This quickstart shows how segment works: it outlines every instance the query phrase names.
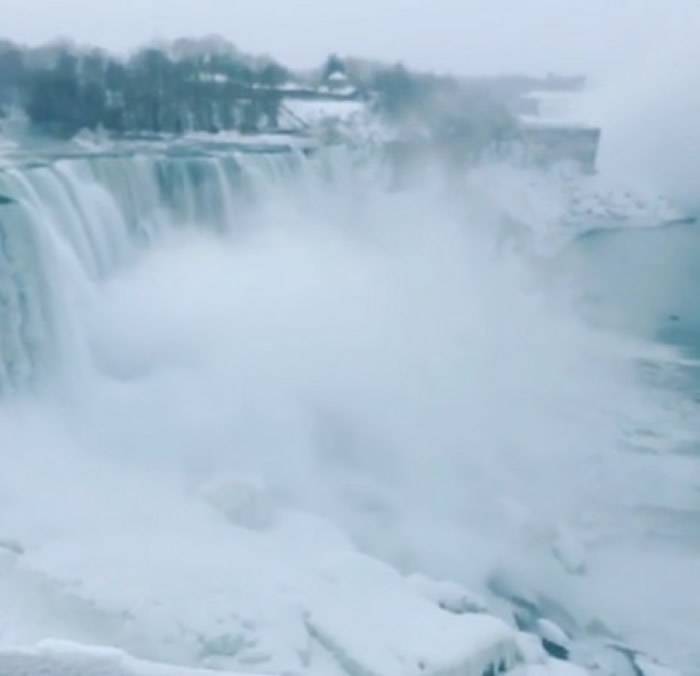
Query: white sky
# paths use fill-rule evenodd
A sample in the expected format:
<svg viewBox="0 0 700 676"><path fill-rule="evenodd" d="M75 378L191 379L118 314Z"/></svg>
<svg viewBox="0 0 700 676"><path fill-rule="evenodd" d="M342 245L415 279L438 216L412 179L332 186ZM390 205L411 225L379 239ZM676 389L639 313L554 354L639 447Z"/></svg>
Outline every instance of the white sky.
<svg viewBox="0 0 700 676"><path fill-rule="evenodd" d="M600 73L651 52L670 42L700 39L700 0L0 0L0 35L23 42L36 43L64 36L122 51L152 39L219 33L247 51L268 53L293 66L317 65L330 52L404 61L415 66L466 73L525 72L544 74L549 71Z"/></svg>

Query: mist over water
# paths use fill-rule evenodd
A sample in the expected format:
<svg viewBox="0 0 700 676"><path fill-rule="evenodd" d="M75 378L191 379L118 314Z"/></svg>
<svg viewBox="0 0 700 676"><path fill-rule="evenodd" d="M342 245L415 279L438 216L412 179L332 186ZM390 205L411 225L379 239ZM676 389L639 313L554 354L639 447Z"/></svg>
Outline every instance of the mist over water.
<svg viewBox="0 0 700 676"><path fill-rule="evenodd" d="M694 3L666 13L653 29L653 43L625 44L619 57L593 78L579 101L578 114L603 127L603 136L598 169L609 175L615 175L639 186L662 192L697 213L700 208L700 133L696 123L700 108L696 63L700 57L700 43L690 36L700 28L700 7Z"/></svg>
<svg viewBox="0 0 700 676"><path fill-rule="evenodd" d="M485 197L474 177L450 189L432 175L408 190L391 190L382 164L344 153L310 159L81 159L4 178L13 185L44 252L44 280L30 264L16 266L17 278L37 280L31 308L43 298L54 345L36 347L38 370L31 385L4 399L0 412L4 456L0 487L0 536L21 541L30 567L62 581L76 580L82 596L124 612L163 574L185 579L169 622L200 613L201 580L187 575L194 564L226 558L225 541L202 497L227 478L248 482L264 495L264 505L249 518L265 522L267 509L301 509L327 518L343 528L362 549L401 568L455 579L483 590L495 574L526 590L555 598L584 626L596 619L647 649L690 663L700 608L686 592L695 582L698 543L688 532L664 539L664 513L697 509L696 459L663 451L691 438L697 405L669 386L680 360L671 349L589 319L587 302L591 273L553 254L543 259L527 223L513 223L512 210ZM23 640L42 635L26 610L10 630ZM84 637L87 623L74 617L60 628L68 637ZM133 648L134 642L106 626L89 631ZM166 648L140 645L143 654L168 654ZM573 243L567 254L587 260L585 251Z"/></svg>

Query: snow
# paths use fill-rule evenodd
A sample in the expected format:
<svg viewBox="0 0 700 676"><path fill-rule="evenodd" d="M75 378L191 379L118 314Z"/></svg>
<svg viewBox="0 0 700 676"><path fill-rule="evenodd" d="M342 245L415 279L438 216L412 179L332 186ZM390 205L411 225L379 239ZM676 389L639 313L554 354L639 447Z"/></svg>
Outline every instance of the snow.
<svg viewBox="0 0 700 676"><path fill-rule="evenodd" d="M584 669L575 665L559 660L550 660L541 664L528 664L522 665L510 672L510 676L585 676L589 673Z"/></svg>
<svg viewBox="0 0 700 676"><path fill-rule="evenodd" d="M645 654L620 643L612 642L591 652L591 645L583 645L577 658L589 668L591 674L599 676L681 676L681 673L696 673L692 668L687 672L682 672L672 668Z"/></svg>
<svg viewBox="0 0 700 676"><path fill-rule="evenodd" d="M457 583L448 581L437 581L420 574L414 574L406 578L416 592L442 609L455 614L476 613L483 613L488 611L488 606L484 599Z"/></svg>
<svg viewBox="0 0 700 676"><path fill-rule="evenodd" d="M233 146L243 151L249 150L258 151L268 151L273 152L278 150L303 149L315 143L309 139L289 134L267 134L263 133L253 134L243 134L237 131L232 130L215 133L201 132L190 132L182 136L175 138L169 143L169 147L184 147L189 145L204 146L215 151L217 147L225 151L227 146Z"/></svg>
<svg viewBox="0 0 700 676"><path fill-rule="evenodd" d="M230 78L226 74L222 73L198 73L195 79L201 82L214 83L219 84L223 84L229 82Z"/></svg>
<svg viewBox="0 0 700 676"><path fill-rule="evenodd" d="M635 659L635 664L645 676L679 676L679 672L664 665L644 655L637 655Z"/></svg>
<svg viewBox="0 0 700 676"><path fill-rule="evenodd" d="M57 532L40 546L31 543L0 551L0 596L5 603L0 621L0 674L46 673L51 676L75 673L115 676L168 675L167 667L134 660L117 651L98 652L65 644L41 643L33 649L17 650L50 637L81 644L112 645L152 662L262 674L288 673L303 674L329 673L329 665L356 676L416 676L454 670L479 676L490 667L515 664L519 657L514 631L498 619L482 615L453 615L417 593L412 584L391 567L360 554L341 532L322 518L279 508L262 483L253 478L233 476L204 486L188 497L159 490L157 514L139 500L120 506L115 523L105 513L93 524L84 519L76 533L77 519L64 525L74 534ZM73 506L92 503L88 486ZM124 484L123 495L135 495L144 488ZM65 497L66 518L70 521L72 498ZM93 471L94 490L99 492L100 474ZM122 520L132 525L123 531ZM184 669L176 673L198 674Z"/></svg>
<svg viewBox="0 0 700 676"><path fill-rule="evenodd" d="M560 562L567 572L573 575L580 575L585 574L587 568L585 547L582 543L571 530L560 526L557 531L552 547L554 555Z"/></svg>
<svg viewBox="0 0 700 676"><path fill-rule="evenodd" d="M474 205L497 210L513 227L506 237L519 244L525 236L539 253L557 251L578 237L589 232L627 228L653 228L685 221L688 217L668 201L664 196L646 191L605 175L585 175L571 167L561 166L546 170L523 169L505 164L490 164L470 170L464 186ZM579 545L563 534L558 543L562 563L574 573L581 573L585 568L585 554ZM501 200L504 189L509 193L509 201Z"/></svg>
<svg viewBox="0 0 700 676"><path fill-rule="evenodd" d="M520 115L518 119L521 125L525 128L535 128L563 130L585 130L598 129L594 125L584 122L586 121L571 119L563 119L556 117L548 117L532 115Z"/></svg>
<svg viewBox="0 0 700 676"><path fill-rule="evenodd" d="M63 641L45 640L32 647L22 648L0 648L0 675L5 676L200 676L205 676L214 673L210 670L194 669L137 659L120 650L112 648L94 647ZM231 676L231 672L216 671L219 676ZM240 672L236 672L236 676L244 676Z"/></svg>
<svg viewBox="0 0 700 676"><path fill-rule="evenodd" d="M334 144L341 142L347 145L369 147L386 142L392 138L395 133L377 116L372 113L368 104L363 101L344 99L289 99L284 101L280 114L280 125L284 128L300 129L318 137L321 144Z"/></svg>
<svg viewBox="0 0 700 676"><path fill-rule="evenodd" d="M671 204L664 196L638 190L618 181L607 180L603 175L580 180L570 185L569 190L570 212L570 221L574 221L586 219L593 223L598 222L600 227L654 227L683 220L686 216Z"/></svg>
<svg viewBox="0 0 700 676"><path fill-rule="evenodd" d="M183 665L176 673L195 674L191 667L272 674L329 674L336 670L352 676L484 675L523 660L537 664L522 670L536 676L574 670L544 658L531 639L525 652L523 637L499 620L483 614L487 604L458 584L415 575L405 578L392 568L361 555L347 537L327 520L282 508L279 500L258 477L231 475L182 487L166 475L155 478L149 471L132 477L127 467L94 466L89 459L67 465L52 435L46 447L51 449L50 461L26 463L47 481L26 481L32 493L10 473L6 493L25 495L2 511L0 553L0 647L0 675L11 669L59 674L84 659L105 674L167 674L165 661ZM522 192L525 210L513 210L513 218L545 215L557 228L568 207L566 188L554 182L551 214L531 196L532 183L526 183ZM75 645L39 643L37 647L20 650L15 646L32 645L48 635L83 643L119 646L140 659L112 650L101 652ZM575 571L583 559L566 530L557 542L561 560ZM424 527L414 529L423 549L436 542ZM347 108L348 102L324 102L323 108ZM494 179L492 190L503 191L504 181ZM190 137L191 142L206 141L211 137Z"/></svg>
<svg viewBox="0 0 700 676"><path fill-rule="evenodd" d="M538 633L541 638L554 644L565 648L569 646L571 641L567 634L557 624L550 620L542 618L539 618L536 623L536 628Z"/></svg>
<svg viewBox="0 0 700 676"><path fill-rule="evenodd" d="M533 91L528 93L526 98L537 101L538 111L536 115L522 115L518 117L522 124L536 126L595 128L599 125L594 124L592 120L581 118L581 100L584 94L582 91L576 90L557 91L549 90Z"/></svg>
<svg viewBox="0 0 700 676"><path fill-rule="evenodd" d="M350 85L342 87L334 87L333 90L334 93L339 96L345 96L349 97L357 94L357 89Z"/></svg>
<svg viewBox="0 0 700 676"><path fill-rule="evenodd" d="M461 673L465 676L479 676L489 669L496 671L516 663L519 658L513 630L500 620L493 617L468 615L458 616L442 611L425 599L411 593L411 586L389 567L365 557L355 555L336 557L329 561L320 579L318 602L311 609L307 621L313 635L331 652L350 674L369 676L417 676L421 674Z"/></svg>
<svg viewBox="0 0 700 676"><path fill-rule="evenodd" d="M516 635L516 643L524 664L534 664L539 665L544 664L550 659L542 644L540 638L532 634L521 631Z"/></svg>
<svg viewBox="0 0 700 676"><path fill-rule="evenodd" d="M293 115L311 126L318 124L327 119L338 120L346 122L357 116L365 113L367 109L365 103L361 101L347 100L317 99L289 99L284 101L284 107L290 111Z"/></svg>

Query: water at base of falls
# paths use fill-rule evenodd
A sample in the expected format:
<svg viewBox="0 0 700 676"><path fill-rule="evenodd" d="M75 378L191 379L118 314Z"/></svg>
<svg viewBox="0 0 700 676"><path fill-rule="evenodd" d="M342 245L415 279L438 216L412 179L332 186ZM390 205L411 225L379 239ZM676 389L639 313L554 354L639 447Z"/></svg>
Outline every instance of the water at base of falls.
<svg viewBox="0 0 700 676"><path fill-rule="evenodd" d="M0 318L0 439L0 542L19 543L21 565L0 569L0 587L13 610L0 624L0 643L20 643L50 637L118 645L140 656L183 663L283 671L296 664L303 606L313 595L317 559L354 547L407 573L420 572L468 585L488 596L507 588L533 603L560 607L581 638L607 633L682 666L700 663L694 640L700 605L692 595L698 551L697 399L693 393L693 358L662 339L669 329L694 331L695 317L683 274L673 279L648 267L642 234L613 233L543 256L527 226L480 192L481 182L466 178L457 191L431 179L408 190L393 190L384 165L369 158L341 152L314 157L257 155L177 157L153 154L70 159L0 171ZM694 230L677 230L657 238L651 249L685 250L690 270Z"/></svg>

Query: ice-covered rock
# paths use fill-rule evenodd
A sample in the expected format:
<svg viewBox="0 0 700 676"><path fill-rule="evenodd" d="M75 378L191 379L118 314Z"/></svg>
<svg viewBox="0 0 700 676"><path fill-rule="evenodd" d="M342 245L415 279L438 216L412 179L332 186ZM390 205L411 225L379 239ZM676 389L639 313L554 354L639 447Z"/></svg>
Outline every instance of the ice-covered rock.
<svg viewBox="0 0 700 676"><path fill-rule="evenodd" d="M539 618L536 622L535 626L537 633L540 637L544 648L550 655L559 659L569 659L571 639L558 625L552 621L544 618Z"/></svg>
<svg viewBox="0 0 700 676"><path fill-rule="evenodd" d="M317 601L312 605L307 622L312 634L337 660L348 674L355 676L416 676L431 674L461 674L465 676L479 676L501 672L510 668L520 660L515 632L499 619L483 615L457 615L443 612L428 600L413 592L412 586L394 570L383 564L360 555L350 555L329 560L317 588Z"/></svg>
<svg viewBox="0 0 700 676"><path fill-rule="evenodd" d="M635 659L635 664L644 676L680 676L680 672L675 670L656 661L651 658L644 655L638 654Z"/></svg>
<svg viewBox="0 0 700 676"><path fill-rule="evenodd" d="M570 638L558 625L550 620L541 618L535 623L540 637L558 645L566 647L570 644Z"/></svg>

